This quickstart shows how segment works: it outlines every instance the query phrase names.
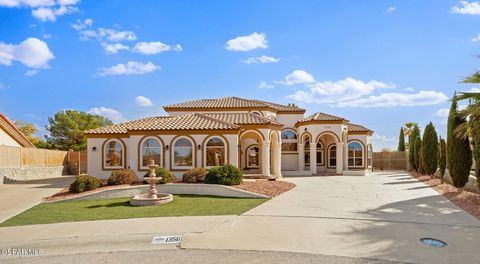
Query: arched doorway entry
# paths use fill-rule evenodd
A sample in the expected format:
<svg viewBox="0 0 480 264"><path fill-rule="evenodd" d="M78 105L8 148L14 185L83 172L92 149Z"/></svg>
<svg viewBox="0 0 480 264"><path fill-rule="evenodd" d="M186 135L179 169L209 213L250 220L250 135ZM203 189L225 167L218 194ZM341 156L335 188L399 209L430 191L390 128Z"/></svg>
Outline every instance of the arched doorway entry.
<svg viewBox="0 0 480 264"><path fill-rule="evenodd" d="M339 166L337 160L338 156L337 154L338 150L337 147L340 140L338 136L334 132L326 131L321 133L316 137L315 144L315 150L311 152L315 157L314 161L315 165L313 173L324 174L337 173L337 167ZM342 161L339 161L341 165Z"/></svg>
<svg viewBox="0 0 480 264"><path fill-rule="evenodd" d="M264 141L264 136L259 131L255 130L247 130L240 133L239 138L239 166L244 174L261 174L262 164L262 145Z"/></svg>

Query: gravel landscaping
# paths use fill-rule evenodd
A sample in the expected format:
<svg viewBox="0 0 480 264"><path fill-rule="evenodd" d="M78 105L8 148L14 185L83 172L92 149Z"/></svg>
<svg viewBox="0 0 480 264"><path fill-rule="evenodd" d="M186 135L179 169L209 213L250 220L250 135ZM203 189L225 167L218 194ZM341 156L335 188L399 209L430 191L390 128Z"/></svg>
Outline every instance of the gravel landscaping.
<svg viewBox="0 0 480 264"><path fill-rule="evenodd" d="M246 181L244 180L242 184L238 185L232 187L252 192L265 195L270 197L274 197L279 195L294 188L295 184L288 182L279 180L273 181L264 180Z"/></svg>
<svg viewBox="0 0 480 264"><path fill-rule="evenodd" d="M479 193L464 189L463 191L446 182L442 183L440 178L433 178L427 175L422 175L416 172L410 172L410 176L411 175L420 181L432 187L438 192L447 198L452 202L475 217L480 220L480 193Z"/></svg>

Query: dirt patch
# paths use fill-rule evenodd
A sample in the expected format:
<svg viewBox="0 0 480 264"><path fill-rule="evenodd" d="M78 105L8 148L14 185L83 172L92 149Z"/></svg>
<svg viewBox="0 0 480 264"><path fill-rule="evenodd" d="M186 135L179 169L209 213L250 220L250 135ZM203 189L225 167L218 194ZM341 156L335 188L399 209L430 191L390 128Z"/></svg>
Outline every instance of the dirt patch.
<svg viewBox="0 0 480 264"><path fill-rule="evenodd" d="M422 175L416 172L410 172L410 176L411 175L420 181L432 187L438 192L447 198L452 202L475 217L480 220L480 193L474 192L470 190L461 190L446 182L445 180L443 184L440 178L432 177L426 175Z"/></svg>
<svg viewBox="0 0 480 264"><path fill-rule="evenodd" d="M274 197L279 195L294 188L296 185L292 183L283 181L254 180L256 181L245 181L240 185L232 186L232 187L252 192L264 195L271 197Z"/></svg>

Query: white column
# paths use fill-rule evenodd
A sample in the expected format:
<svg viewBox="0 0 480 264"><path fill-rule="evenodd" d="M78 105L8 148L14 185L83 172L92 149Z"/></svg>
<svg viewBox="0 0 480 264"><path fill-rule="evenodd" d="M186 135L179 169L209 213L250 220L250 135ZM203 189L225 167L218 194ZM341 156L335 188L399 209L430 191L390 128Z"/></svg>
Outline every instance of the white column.
<svg viewBox="0 0 480 264"><path fill-rule="evenodd" d="M273 152L274 150L274 170L273 170L275 177L280 178L282 177L281 168L281 144L279 144L277 143L274 147Z"/></svg>
<svg viewBox="0 0 480 264"><path fill-rule="evenodd" d="M343 172L343 143L337 143L336 146L336 160L337 158L336 167L336 173L338 174L342 174Z"/></svg>
<svg viewBox="0 0 480 264"><path fill-rule="evenodd" d="M262 165L261 163L262 171L262 175L265 176L269 177L270 175L270 144L269 139L267 139L263 142L262 147Z"/></svg>
<svg viewBox="0 0 480 264"><path fill-rule="evenodd" d="M344 147L343 150L344 148L343 159L343 169L344 171L348 171L348 144L343 143Z"/></svg>
<svg viewBox="0 0 480 264"><path fill-rule="evenodd" d="M300 144L299 142L298 147L298 171L303 171L305 170L304 159L304 154L305 156L304 149L304 144Z"/></svg>
<svg viewBox="0 0 480 264"><path fill-rule="evenodd" d="M316 174L317 172L316 155L316 143L311 142L310 145L310 170L312 174Z"/></svg>

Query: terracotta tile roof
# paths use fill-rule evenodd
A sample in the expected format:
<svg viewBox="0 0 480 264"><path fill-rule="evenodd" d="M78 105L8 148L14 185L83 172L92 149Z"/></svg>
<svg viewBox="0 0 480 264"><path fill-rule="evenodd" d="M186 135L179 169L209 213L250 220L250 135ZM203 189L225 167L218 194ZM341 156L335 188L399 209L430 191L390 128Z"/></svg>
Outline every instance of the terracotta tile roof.
<svg viewBox="0 0 480 264"><path fill-rule="evenodd" d="M20 146L24 147L35 148L35 147L19 129L4 115L0 112L0 129L4 131L12 138L17 142L18 142Z"/></svg>
<svg viewBox="0 0 480 264"><path fill-rule="evenodd" d="M348 122L347 127L349 132L373 132L373 131L361 125L349 123Z"/></svg>
<svg viewBox="0 0 480 264"><path fill-rule="evenodd" d="M282 105L263 101L257 100L253 100L236 97L223 97L225 98L209 99L203 99L190 101L169 105L164 106L164 109L170 109L168 110L179 109L191 109L214 108L270 108L277 111L281 112L290 111L295 111L304 112L305 110L295 105Z"/></svg>
<svg viewBox="0 0 480 264"><path fill-rule="evenodd" d="M239 125L265 124L270 125L275 125L282 126L284 125L274 120L269 119L252 113L208 113L204 115L229 123Z"/></svg>
<svg viewBox="0 0 480 264"><path fill-rule="evenodd" d="M159 130L163 131L176 130L230 130L239 129L239 126L219 120L215 119L204 114L192 113L193 114L188 114L170 117L166 116L151 117L105 127L85 131L86 134L124 134L129 132L127 131Z"/></svg>
<svg viewBox="0 0 480 264"><path fill-rule="evenodd" d="M312 121L343 121L341 120L349 121L345 119L344 118L328 114L320 112L317 112L307 117L303 118L298 121L298 123Z"/></svg>

